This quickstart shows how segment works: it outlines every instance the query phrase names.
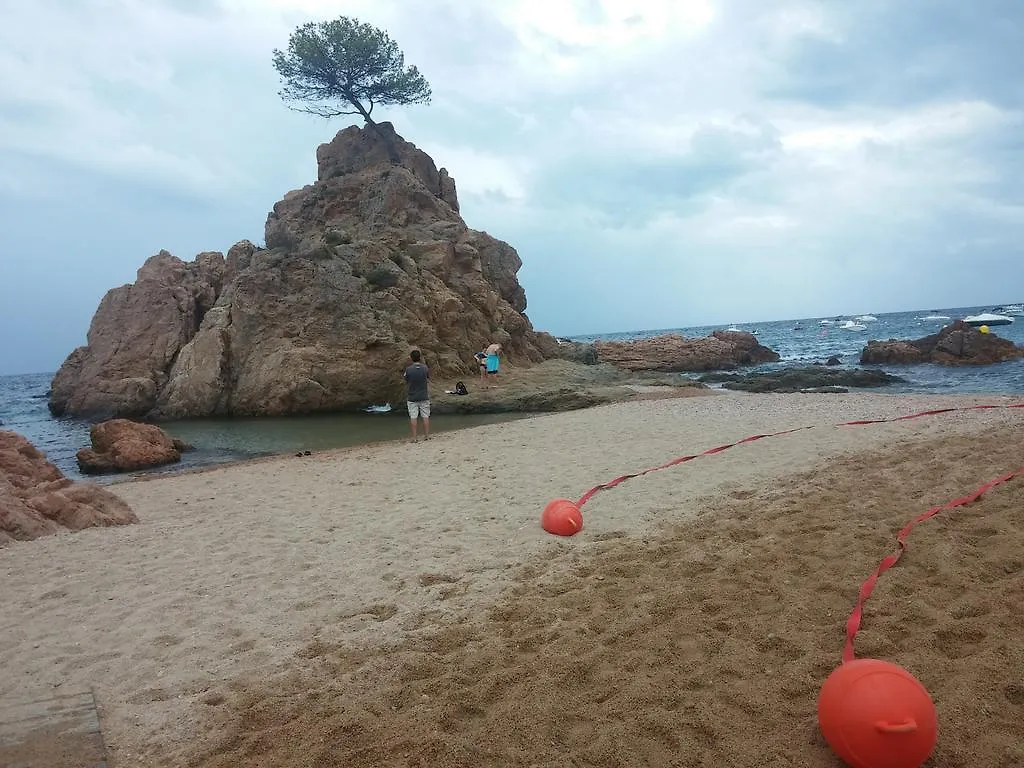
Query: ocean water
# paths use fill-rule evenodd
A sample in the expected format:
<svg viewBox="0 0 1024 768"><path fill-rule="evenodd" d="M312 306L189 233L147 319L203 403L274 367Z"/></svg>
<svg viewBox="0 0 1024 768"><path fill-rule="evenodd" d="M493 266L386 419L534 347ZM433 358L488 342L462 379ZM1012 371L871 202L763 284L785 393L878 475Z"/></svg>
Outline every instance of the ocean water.
<svg viewBox="0 0 1024 768"><path fill-rule="evenodd" d="M407 434L407 420L398 408L391 415L337 414L287 418L186 420L161 425L171 434L197 447L184 455L183 463L151 471L161 473L265 455L311 451L404 438ZM835 324L819 325L821 317L736 325L739 329L757 333L760 343L780 353L782 360L753 370L805 365L839 355L845 367L858 367L859 354L869 339L916 339L936 332L950 320L924 318L933 314L957 318L990 310L992 306L877 314L864 331L845 331ZM17 431L28 438L70 477L80 478L74 457L77 450L89 444L88 422L51 417L46 400L53 373L0 376L0 428ZM908 379L907 383L889 386L880 391L946 394L1024 394L1024 360L988 366L949 367L930 364L909 366L882 366L885 370ZM729 326L703 326L572 337L579 341L636 339L676 331L690 337L703 337ZM439 416L431 422L436 432L510 420L515 414L470 416ZM1011 325L994 327L991 331L1024 346L1024 316Z"/></svg>
<svg viewBox="0 0 1024 768"><path fill-rule="evenodd" d="M403 407L386 414L351 413L288 417L180 420L159 425L169 434L194 446L195 450L183 453L181 463L148 470L143 474L163 474L261 456L323 450L408 438L408 418ZM90 444L88 421L52 417L47 406L48 393L53 373L0 376L0 429L13 430L25 436L70 478L82 479L75 458L76 451ZM485 415L443 415L431 419L432 433L442 432L522 418L520 414L489 414ZM89 477L96 482L109 482L117 476Z"/></svg>

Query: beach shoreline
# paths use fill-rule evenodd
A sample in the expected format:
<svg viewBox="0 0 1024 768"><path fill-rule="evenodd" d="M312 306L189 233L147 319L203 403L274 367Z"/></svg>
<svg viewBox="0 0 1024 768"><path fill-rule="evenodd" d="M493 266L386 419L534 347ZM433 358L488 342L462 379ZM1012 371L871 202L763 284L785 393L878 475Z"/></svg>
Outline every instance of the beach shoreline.
<svg viewBox="0 0 1024 768"><path fill-rule="evenodd" d="M84 477L85 482L98 482L110 486L126 483L143 482L178 476L211 472L234 466L265 463L286 460L291 458L302 459L331 457L336 458L360 449L377 449L412 442L411 437L381 439L317 450L301 455L288 451L234 458L196 466L163 465L154 469ZM638 402L707 396L742 396L746 393L717 388L708 388L632 385L628 387L637 394L627 402ZM453 415L445 413L432 418L433 430L431 440L450 432L463 432L495 426L495 424L481 424L440 431L436 429L439 421ZM525 412L517 415L501 414L506 417L501 424L553 415L562 411L546 412ZM617 403L612 402L592 405L573 410L587 410ZM402 414L391 418L407 420ZM424 442L421 434L418 442Z"/></svg>
<svg viewBox="0 0 1024 768"><path fill-rule="evenodd" d="M618 542L657 541L671 526L697 519L710 499L759 492L832 460L965 435L980 439L993 430L1021 429L1023 410L962 411L909 421L843 428L833 425L856 419L890 418L928 409L1019 402L1013 397L860 394L740 395L630 401L439 434L429 442L384 444L327 450L307 457L270 457L114 483L109 487L135 508L140 524L54 536L0 549L5 588L0 604L10 642L0 653L0 667L21 670L0 683L0 701L53 691L95 689L112 767L178 765L197 739L208 738L203 719L227 701L238 681L270 678L294 668L311 646L342 647L359 654L395 645L485 612L513 588L530 587L529 567L537 578ZM551 537L539 529L539 511L554 497L576 498L588 488L622 474L747 437L799 427L811 429L738 447L634 480L593 498L584 508L585 531L570 540Z"/></svg>

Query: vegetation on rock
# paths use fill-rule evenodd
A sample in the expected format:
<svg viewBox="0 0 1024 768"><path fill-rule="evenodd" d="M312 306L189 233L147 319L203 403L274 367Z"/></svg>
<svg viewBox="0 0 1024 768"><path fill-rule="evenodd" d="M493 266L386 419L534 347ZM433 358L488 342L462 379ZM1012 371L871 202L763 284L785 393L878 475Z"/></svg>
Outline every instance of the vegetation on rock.
<svg viewBox="0 0 1024 768"><path fill-rule="evenodd" d="M302 24L290 35L287 51L273 50L273 65L285 84L279 94L292 109L324 117L358 114L375 130L377 126L371 116L375 106L425 104L430 102L431 90L427 81L414 65L405 65L403 53L385 31L352 18L342 16L335 20Z"/></svg>

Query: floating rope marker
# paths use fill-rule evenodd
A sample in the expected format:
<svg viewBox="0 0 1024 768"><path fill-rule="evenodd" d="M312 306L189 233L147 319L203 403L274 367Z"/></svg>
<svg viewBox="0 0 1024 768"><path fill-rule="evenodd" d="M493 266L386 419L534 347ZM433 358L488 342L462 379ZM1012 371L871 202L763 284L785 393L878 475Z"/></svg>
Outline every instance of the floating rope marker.
<svg viewBox="0 0 1024 768"><path fill-rule="evenodd" d="M544 530L551 534L563 536L571 536L583 529L583 521L581 512L577 504L568 499L555 499L546 506L542 514L541 523Z"/></svg>
<svg viewBox="0 0 1024 768"><path fill-rule="evenodd" d="M907 548L906 537L915 526L942 512L971 504L991 489L1024 473L1022 468L988 481L972 493L932 508L911 520L897 535L897 551L886 556L860 588L857 601L847 621L846 638L841 664L824 683L819 696L818 715L820 731L835 753L853 768L919 768L933 751L937 737L937 718L933 702L923 685L909 672L896 665L876 659L854 659L854 640L860 628L865 603L872 593L880 575L896 564Z"/></svg>

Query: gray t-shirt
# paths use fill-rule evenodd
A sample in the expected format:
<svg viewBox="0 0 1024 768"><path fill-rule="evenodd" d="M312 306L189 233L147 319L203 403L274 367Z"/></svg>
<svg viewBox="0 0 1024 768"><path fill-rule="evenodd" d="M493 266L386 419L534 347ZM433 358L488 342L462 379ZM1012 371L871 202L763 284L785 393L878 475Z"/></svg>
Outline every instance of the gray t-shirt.
<svg viewBox="0 0 1024 768"><path fill-rule="evenodd" d="M423 402L429 400L428 386L429 372L428 368L423 362L412 364L405 369L404 376L407 383L407 400L410 402Z"/></svg>

